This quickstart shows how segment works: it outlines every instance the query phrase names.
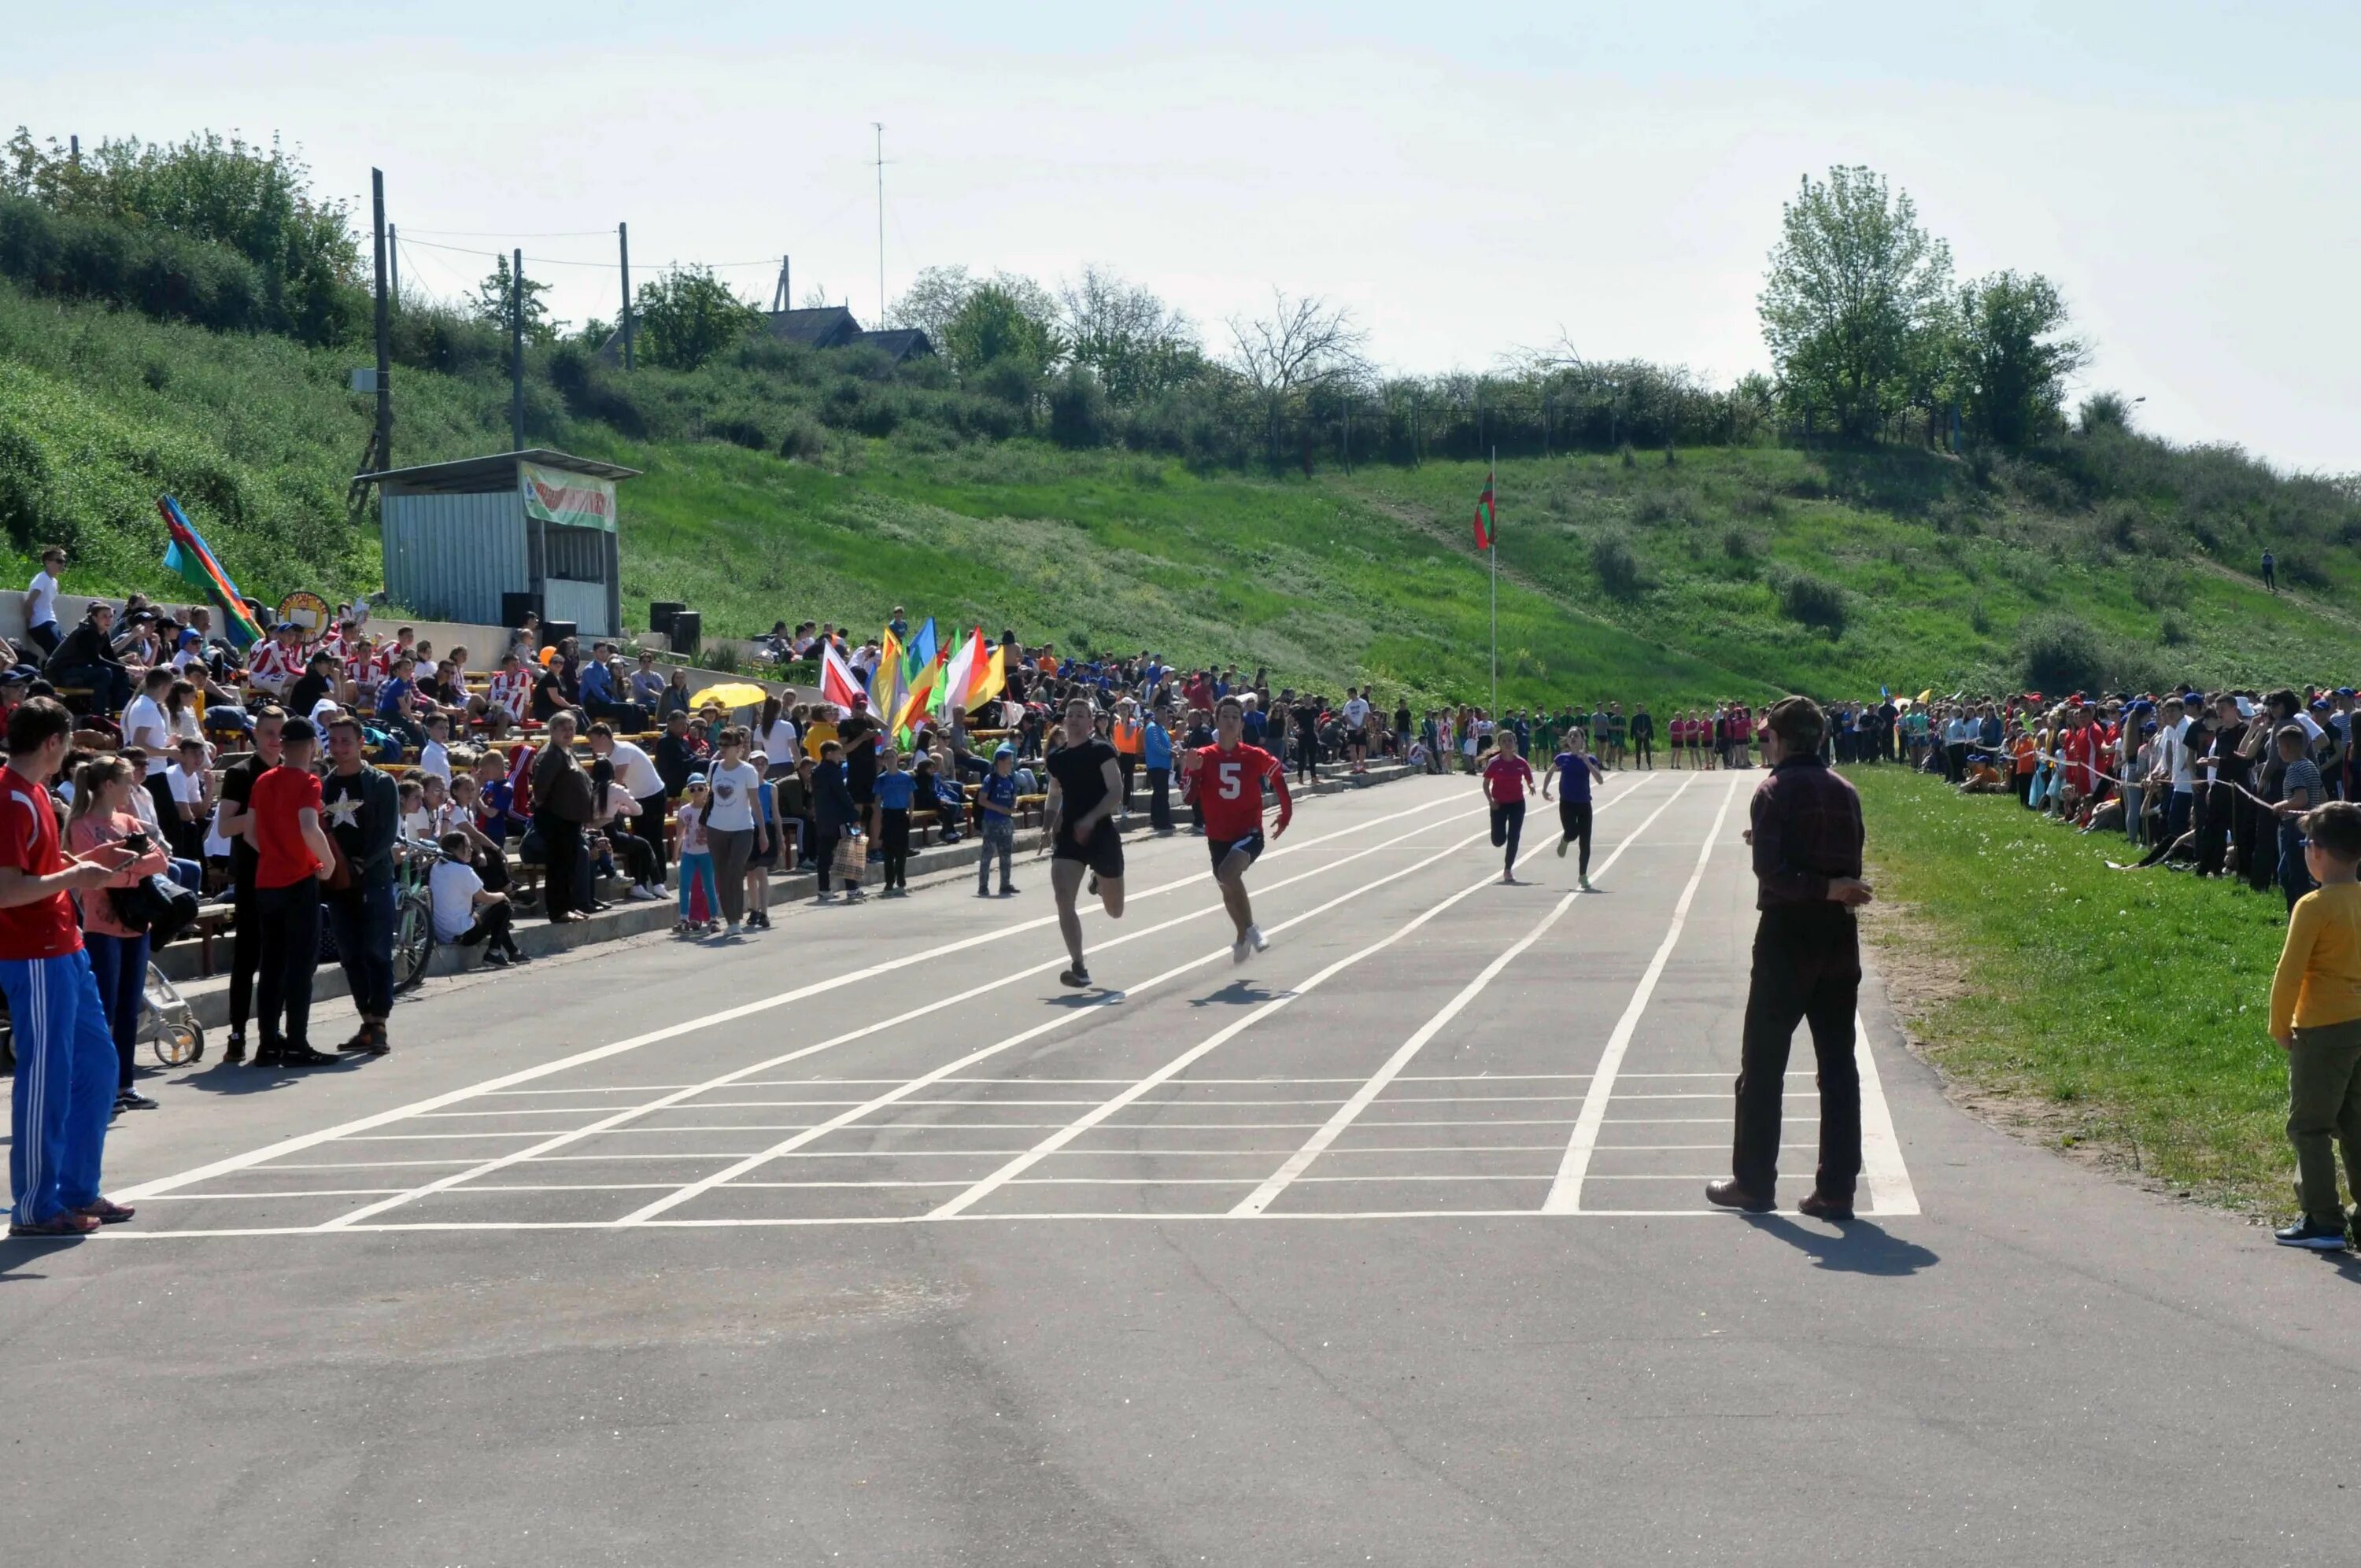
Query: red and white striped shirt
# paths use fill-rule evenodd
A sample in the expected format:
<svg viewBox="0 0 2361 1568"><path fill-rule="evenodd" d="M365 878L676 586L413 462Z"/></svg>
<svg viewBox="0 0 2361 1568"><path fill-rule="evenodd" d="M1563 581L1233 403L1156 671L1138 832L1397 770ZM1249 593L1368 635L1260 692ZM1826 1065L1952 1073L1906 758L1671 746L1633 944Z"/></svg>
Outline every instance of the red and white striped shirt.
<svg viewBox="0 0 2361 1568"><path fill-rule="evenodd" d="M287 645L274 637L256 648L249 659L247 675L251 684L275 695L280 695L302 671L307 662L306 651L299 645Z"/></svg>
<svg viewBox="0 0 2361 1568"><path fill-rule="evenodd" d="M521 669L515 672L500 671L492 674L488 694L489 703L506 708L513 721L522 723L533 679L530 672Z"/></svg>

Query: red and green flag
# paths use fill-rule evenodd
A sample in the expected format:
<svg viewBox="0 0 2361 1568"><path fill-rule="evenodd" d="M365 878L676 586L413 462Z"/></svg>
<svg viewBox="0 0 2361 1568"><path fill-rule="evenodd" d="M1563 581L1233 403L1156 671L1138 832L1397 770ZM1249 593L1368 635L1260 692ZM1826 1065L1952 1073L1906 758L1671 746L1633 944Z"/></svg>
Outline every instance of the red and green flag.
<svg viewBox="0 0 2361 1568"><path fill-rule="evenodd" d="M1496 521L1494 514L1494 485L1492 473L1488 469L1487 483L1477 501L1474 516L1474 531L1478 550L1488 550L1493 547L1496 536Z"/></svg>

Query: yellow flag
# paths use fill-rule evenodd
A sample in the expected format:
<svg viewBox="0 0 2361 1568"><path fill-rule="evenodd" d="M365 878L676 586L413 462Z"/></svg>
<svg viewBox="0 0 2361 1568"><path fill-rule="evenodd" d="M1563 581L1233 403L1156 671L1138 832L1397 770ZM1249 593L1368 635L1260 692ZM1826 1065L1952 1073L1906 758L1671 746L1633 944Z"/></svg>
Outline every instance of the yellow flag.
<svg viewBox="0 0 2361 1568"><path fill-rule="evenodd" d="M968 698L967 707L972 709L980 704L999 695L1005 687L1005 647L996 644L992 649L988 663Z"/></svg>

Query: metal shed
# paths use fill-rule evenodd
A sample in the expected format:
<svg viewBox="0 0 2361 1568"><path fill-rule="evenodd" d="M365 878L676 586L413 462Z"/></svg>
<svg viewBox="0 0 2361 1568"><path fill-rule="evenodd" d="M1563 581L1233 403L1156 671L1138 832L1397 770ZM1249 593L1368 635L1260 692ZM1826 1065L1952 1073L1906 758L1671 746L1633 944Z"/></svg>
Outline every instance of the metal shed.
<svg viewBox="0 0 2361 1568"><path fill-rule="evenodd" d="M385 587L391 602L423 618L495 625L512 624L506 595L527 595L544 620L572 622L587 636L613 636L620 631L620 564L616 482L641 472L544 448L358 475L379 486Z"/></svg>

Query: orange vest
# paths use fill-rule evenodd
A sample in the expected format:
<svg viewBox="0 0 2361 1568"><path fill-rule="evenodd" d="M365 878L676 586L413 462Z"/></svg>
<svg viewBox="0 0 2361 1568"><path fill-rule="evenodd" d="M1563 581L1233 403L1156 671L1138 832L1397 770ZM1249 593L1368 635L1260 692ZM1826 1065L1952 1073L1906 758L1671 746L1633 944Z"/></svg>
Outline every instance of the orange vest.
<svg viewBox="0 0 2361 1568"><path fill-rule="evenodd" d="M1140 755L1144 746L1144 732L1142 724L1137 720L1126 720L1118 718L1113 726L1113 744L1117 753L1125 755Z"/></svg>

